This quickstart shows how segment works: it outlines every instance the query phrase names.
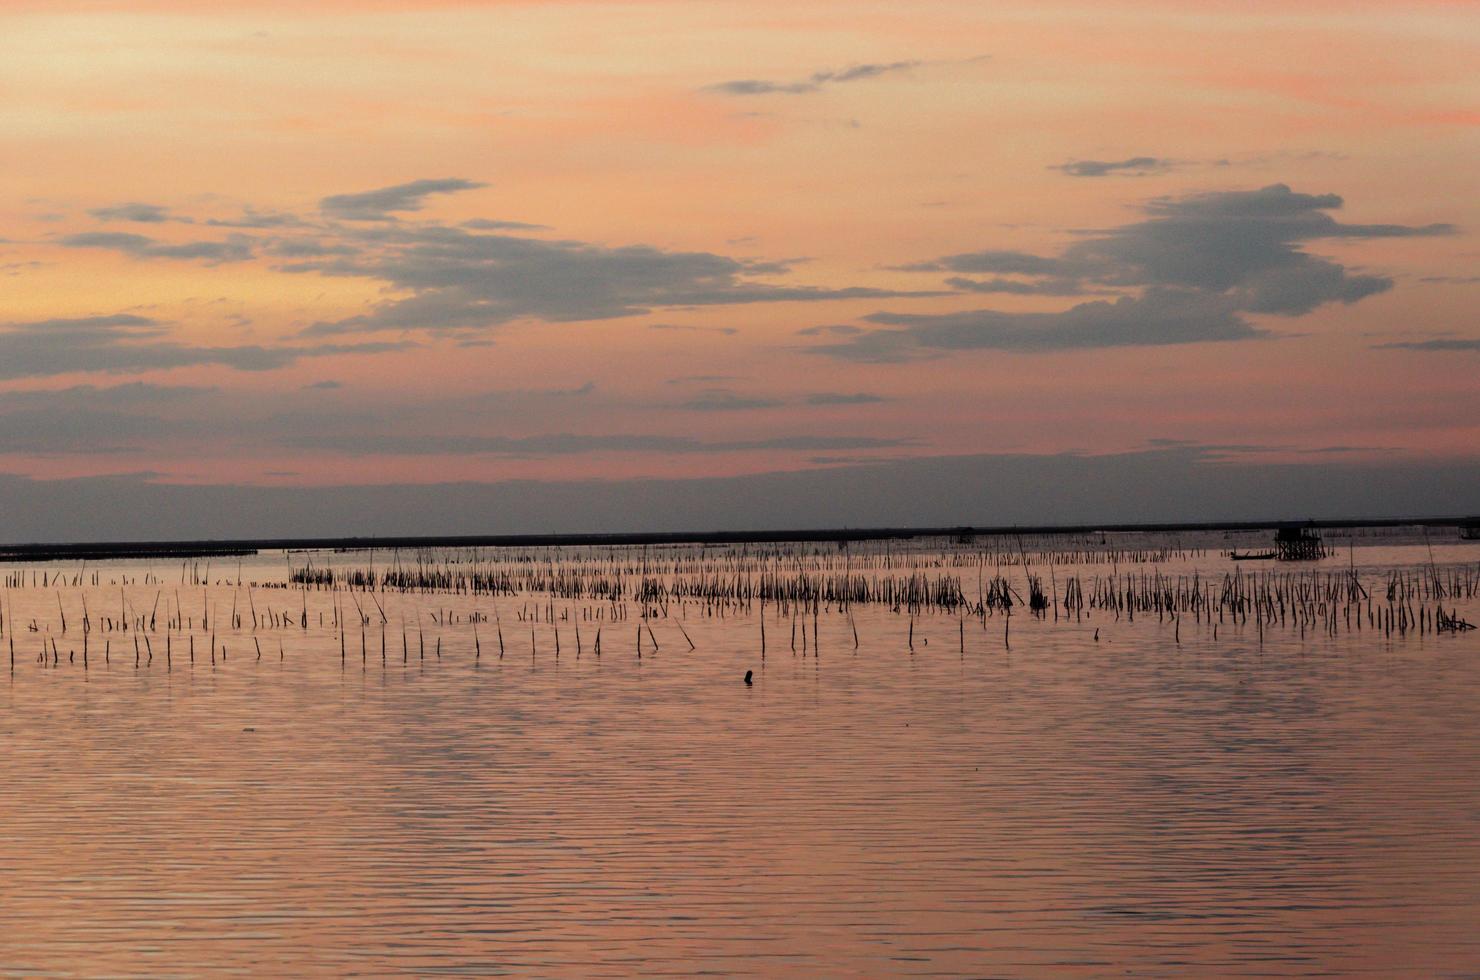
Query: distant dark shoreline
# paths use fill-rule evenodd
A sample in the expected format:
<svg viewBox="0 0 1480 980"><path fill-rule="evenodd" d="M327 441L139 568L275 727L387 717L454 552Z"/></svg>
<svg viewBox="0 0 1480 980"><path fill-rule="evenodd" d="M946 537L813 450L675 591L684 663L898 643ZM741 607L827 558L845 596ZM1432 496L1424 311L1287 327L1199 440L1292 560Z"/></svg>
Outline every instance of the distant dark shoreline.
<svg viewBox="0 0 1480 980"><path fill-rule="evenodd" d="M1455 527L1475 521L1473 517L1420 517L1358 520L1258 521L1112 524L919 527L909 528L861 528L743 531L539 534L296 538L235 540L0 544L0 562L28 562L176 558L240 557L275 550L410 550L434 548L516 548L702 544L723 545L767 543L833 543L964 536L1061 535L1100 533L1162 533L1272 530L1294 524L1321 529L1416 527Z"/></svg>

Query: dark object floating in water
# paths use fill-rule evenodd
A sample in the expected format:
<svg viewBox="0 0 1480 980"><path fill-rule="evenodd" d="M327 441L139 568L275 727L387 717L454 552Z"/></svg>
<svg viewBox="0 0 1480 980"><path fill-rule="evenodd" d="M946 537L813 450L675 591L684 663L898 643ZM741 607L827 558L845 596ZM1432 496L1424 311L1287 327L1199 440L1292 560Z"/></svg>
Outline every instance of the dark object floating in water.
<svg viewBox="0 0 1480 980"><path fill-rule="evenodd" d="M744 679L744 683L748 686L752 686L753 682L753 673L751 670L747 670Z"/></svg>
<svg viewBox="0 0 1480 980"><path fill-rule="evenodd" d="M248 727L241 730L245 733L255 733L256 729L251 727Z"/></svg>
<svg viewBox="0 0 1480 980"><path fill-rule="evenodd" d="M1251 552L1241 553L1234 551L1229 551L1229 559L1236 561L1263 560L1273 560L1279 557L1279 552L1271 550L1262 552Z"/></svg>
<svg viewBox="0 0 1480 980"><path fill-rule="evenodd" d="M1435 624L1435 632L1461 632L1475 630L1475 626L1465 620L1459 618L1457 610L1447 613L1441 607L1436 607Z"/></svg>

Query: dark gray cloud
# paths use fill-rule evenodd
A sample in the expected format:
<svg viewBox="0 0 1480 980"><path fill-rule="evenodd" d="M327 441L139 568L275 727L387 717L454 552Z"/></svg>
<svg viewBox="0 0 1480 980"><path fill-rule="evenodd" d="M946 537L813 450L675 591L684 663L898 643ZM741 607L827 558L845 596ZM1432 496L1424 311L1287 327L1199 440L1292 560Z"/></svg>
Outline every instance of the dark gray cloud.
<svg viewBox="0 0 1480 980"><path fill-rule="evenodd" d="M649 329L664 331L715 333L727 336L732 336L739 333L738 328L728 327L708 326L689 324L657 323L648 324Z"/></svg>
<svg viewBox="0 0 1480 980"><path fill-rule="evenodd" d="M822 288L779 281L806 259L765 260L702 252L677 252L646 245L608 246L572 240L548 240L519 233L544 229L525 222L475 219L457 225L397 220L396 214L421 210L428 196L483 187L483 183L458 177L415 181L362 193L329 196L320 201L324 219L310 224L290 214L245 209L240 219L210 219L208 225L281 230L269 235L230 234L222 241L168 242L137 233L105 231L66 235L57 242L67 248L107 249L143 259L197 260L216 264L265 256L282 260L278 272L370 279L384 286L385 299L359 315L309 325L304 336L386 331L425 331L450 336L468 347L489 343L483 331L514 320L591 321L706 306L950 295L942 290L906 291L860 287ZM848 82L904 68L903 64L865 65L823 74L830 81ZM650 325L657 330L704 330L733 335L737 328L661 323Z"/></svg>
<svg viewBox="0 0 1480 980"><path fill-rule="evenodd" d="M132 233L114 232L92 232L64 236L58 240L61 245L70 248L93 248L114 250L136 257L193 260L198 259L213 263L247 260L253 256L252 239L236 234L223 241L203 241L173 244L160 242L147 236Z"/></svg>
<svg viewBox="0 0 1480 980"><path fill-rule="evenodd" d="M277 369L302 358L347 353L381 353L411 346L403 343L376 343L349 345L325 344L295 347L236 346L232 347L198 347L172 340L165 325L153 319L130 314L0 323L0 379L48 376L79 372L131 373L205 364L219 364L247 372Z"/></svg>
<svg viewBox="0 0 1480 980"><path fill-rule="evenodd" d="M314 434L292 437L287 443L297 448L335 452L348 455L487 455L533 458L604 453L715 454L761 451L787 451L810 452L903 447L916 444L911 440L845 436L802 436L736 440L707 441L681 436L634 434L589 435L562 433L522 437L464 435Z"/></svg>
<svg viewBox="0 0 1480 980"><path fill-rule="evenodd" d="M875 404L887 401L884 397L874 394L862 392L853 393L820 392L806 396L806 403L815 406L844 405Z"/></svg>
<svg viewBox="0 0 1480 980"><path fill-rule="evenodd" d="M847 466L858 466L872 464L882 464L890 461L888 457L863 455L827 455L808 457L807 462L820 467Z"/></svg>
<svg viewBox="0 0 1480 980"><path fill-rule="evenodd" d="M1412 341L1396 342L1374 345L1374 349L1385 350L1399 350L1441 352L1459 352L1480 351L1480 339L1456 338L1441 338L1422 341Z"/></svg>
<svg viewBox="0 0 1480 980"><path fill-rule="evenodd" d="M483 219L479 218L462 222L462 227L483 231L543 231L550 230L549 226L518 221Z"/></svg>
<svg viewBox="0 0 1480 980"><path fill-rule="evenodd" d="M312 325L306 332L310 337L351 332L412 329L446 333L476 330L523 318L560 322L600 320L649 313L652 309L752 303L936 295L864 288L828 289L777 284L756 278L786 271L786 263L749 261L705 252L672 252L643 245L608 247L573 241L548 241L508 235L475 233L466 229L432 224L413 227L393 225L361 230L349 240L365 251L361 256L297 262L280 267L285 271L374 279L412 295L386 303L368 314Z"/></svg>
<svg viewBox="0 0 1480 980"><path fill-rule="evenodd" d="M709 375L694 375L674 377L667 380L665 384L674 385L681 385L701 383L708 384L739 380L738 376L711 374Z"/></svg>
<svg viewBox="0 0 1480 980"><path fill-rule="evenodd" d="M303 259L320 258L332 256L349 256L359 254L360 249L343 243L327 243L317 238L295 238L274 240L265 250L268 254L282 258Z"/></svg>
<svg viewBox="0 0 1480 980"><path fill-rule="evenodd" d="M337 390L343 387L341 382L333 380L322 380L302 386L307 390Z"/></svg>
<svg viewBox="0 0 1480 980"><path fill-rule="evenodd" d="M819 71L802 80L783 82L754 79L742 79L723 82L706 87L705 91L724 95L745 96L772 94L806 94L819 91L826 86L876 78L881 76L910 71L926 63L917 59L887 63L858 64L844 69Z"/></svg>
<svg viewBox="0 0 1480 980"><path fill-rule="evenodd" d="M1120 292L1117 300L1086 302L1056 313L981 310L937 315L875 314L864 319L887 328L855 336L851 341L810 348L815 352L860 361L901 361L944 351L979 349L1034 351L1175 344L1252 339L1267 335L1248 321L1248 313L1297 317L1329 302L1352 303L1393 287L1391 277L1359 272L1304 250L1308 243L1331 239L1374 239L1429 236L1453 233L1452 225L1344 224L1329 214L1344 204L1335 194L1310 195L1277 184L1253 191L1216 192L1153 199L1143 207L1144 219L1111 229L1087 233L1052 257L1001 249L959 254L900 268L907 270L991 274L991 280L950 279L951 284L968 291L1052 295Z"/></svg>
<svg viewBox="0 0 1480 980"><path fill-rule="evenodd" d="M396 212L413 212L421 210L428 196L482 188L487 184L458 178L440 179L424 179L365 192L329 196L320 201L320 209L326 214L342 220L359 221L381 221L392 220Z"/></svg>
<svg viewBox="0 0 1480 980"><path fill-rule="evenodd" d="M101 221L122 221L144 223L161 223L173 220L189 220L187 219L173 219L169 207L144 203L132 202L91 209L87 213L94 218Z"/></svg>
<svg viewBox="0 0 1480 980"><path fill-rule="evenodd" d="M1345 445L1312 446L1284 443L1265 444L1249 443L1205 443L1192 440L1168 438L1153 438L1145 440L1145 446L1154 450L1167 449L1187 449L1195 452L1203 459L1210 462L1219 462L1254 457L1269 457L1276 454L1310 456L1370 455L1376 453L1396 453L1401 451L1392 447Z"/></svg>
<svg viewBox="0 0 1480 980"><path fill-rule="evenodd" d="M584 399L596 393L598 387L594 381L588 381L574 388L514 388L490 390L474 396L473 401L481 403L503 403L525 401L532 399L560 400L575 399Z"/></svg>
<svg viewBox="0 0 1480 980"><path fill-rule="evenodd" d="M947 271L962 273L1034 276L1074 276L1080 271L1063 259L1042 256L1018 251L994 249L946 256L935 260L893 267L899 271L942 272Z"/></svg>
<svg viewBox="0 0 1480 980"><path fill-rule="evenodd" d="M1302 250L1305 243L1325 239L1363 239L1429 236L1453 233L1452 225L1342 224L1327 212L1343 207L1340 196L1296 193L1285 185L1273 185L1256 191L1208 193L1179 198L1156 198L1145 207L1149 219L1088 237L1068 247L1062 257L1069 269L1077 269L1084 279L1110 286L1159 286L1191 289L1228 297L1240 311L1297 316L1328 302L1352 302L1392 287L1390 277L1350 273L1345 267Z"/></svg>
<svg viewBox="0 0 1480 980"><path fill-rule="evenodd" d="M1032 281L1026 281L997 277L986 279L974 279L963 277L951 277L946 280L947 284L964 292L1022 295L1057 296L1077 296L1093 290L1079 280L1070 278L1044 278Z"/></svg>
<svg viewBox="0 0 1480 980"><path fill-rule="evenodd" d="M862 328L851 324L829 324L803 328L796 331L798 336L818 336L826 334L831 334L847 336L856 335L864 332Z"/></svg>
<svg viewBox="0 0 1480 980"><path fill-rule="evenodd" d="M952 351L984 349L1029 352L1132 346L1153 346L1254 339L1268 334L1250 325L1222 298L1193 291L1154 289L1139 297L1122 297L1114 301L1091 301L1058 313L1025 313L982 310L943 315L878 313L864 319L891 328L869 332L844 343L808 348L813 352L866 363L900 362Z"/></svg>
<svg viewBox="0 0 1480 980"><path fill-rule="evenodd" d="M1165 171L1174 165L1172 160L1147 156L1138 156L1118 161L1082 160L1072 161L1051 167L1070 176L1081 177L1100 177L1114 175L1142 175Z"/></svg>
<svg viewBox="0 0 1480 980"><path fill-rule="evenodd" d="M716 412L741 411L780 407L785 403L780 400L766 397L743 395L732 390L718 388L705 390L694 397L680 404L681 408L693 411Z"/></svg>

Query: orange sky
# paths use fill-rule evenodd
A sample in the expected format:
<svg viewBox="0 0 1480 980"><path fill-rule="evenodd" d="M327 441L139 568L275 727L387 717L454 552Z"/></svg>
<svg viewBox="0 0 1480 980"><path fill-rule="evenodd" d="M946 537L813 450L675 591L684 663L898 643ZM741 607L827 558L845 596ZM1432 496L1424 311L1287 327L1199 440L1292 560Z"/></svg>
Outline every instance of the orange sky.
<svg viewBox="0 0 1480 980"><path fill-rule="evenodd" d="M148 472L173 483L307 483L728 475L874 459L977 453L1122 452L1178 442L1244 458L1283 459L1314 450L1343 458L1474 457L1480 442L1480 200L1473 165L1480 156L1480 3L1134 4L938 2L229 2L81 1L5 5L0 34L0 472L42 477Z"/></svg>

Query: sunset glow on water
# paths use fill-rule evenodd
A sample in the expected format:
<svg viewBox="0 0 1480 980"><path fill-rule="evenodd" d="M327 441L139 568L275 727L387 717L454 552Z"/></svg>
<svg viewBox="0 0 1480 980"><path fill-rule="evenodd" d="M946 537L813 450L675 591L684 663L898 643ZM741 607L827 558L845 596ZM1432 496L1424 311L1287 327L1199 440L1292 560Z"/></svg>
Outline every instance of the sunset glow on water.
<svg viewBox="0 0 1480 980"><path fill-rule="evenodd" d="M874 602L817 609L766 607L766 656L760 655L760 612L692 599L643 610L640 602L505 595L280 588L291 568L389 569L396 555L277 553L245 559L215 562L203 587L204 563L8 566L27 583L3 592L17 663L0 688L4 894L0 970L18 974L184 975L202 972L589 976L645 974L1098 976L1124 969L1147 975L1445 974L1477 962L1480 654L1475 633L1407 633L1316 627L1238 625L1235 617L1082 612L908 610ZM821 572L842 562L867 577L956 574L975 603L978 566L1026 596L1047 551L1012 565L1012 541L990 552L953 544L835 548L613 550L457 555L447 568L632 568L679 568L684 562ZM1480 551L1459 542L1426 545L1412 538L1368 539L1315 565L1234 564L1219 554L1229 541L1178 542L1157 561L1056 563L1053 581L1198 575L1222 588L1225 575L1356 574L1381 609L1390 575L1442 570L1446 581L1480 583ZM121 613L146 618L161 595L138 665ZM1474 594L1436 603L1480 622ZM86 670L80 658L83 599L91 625Z"/></svg>

